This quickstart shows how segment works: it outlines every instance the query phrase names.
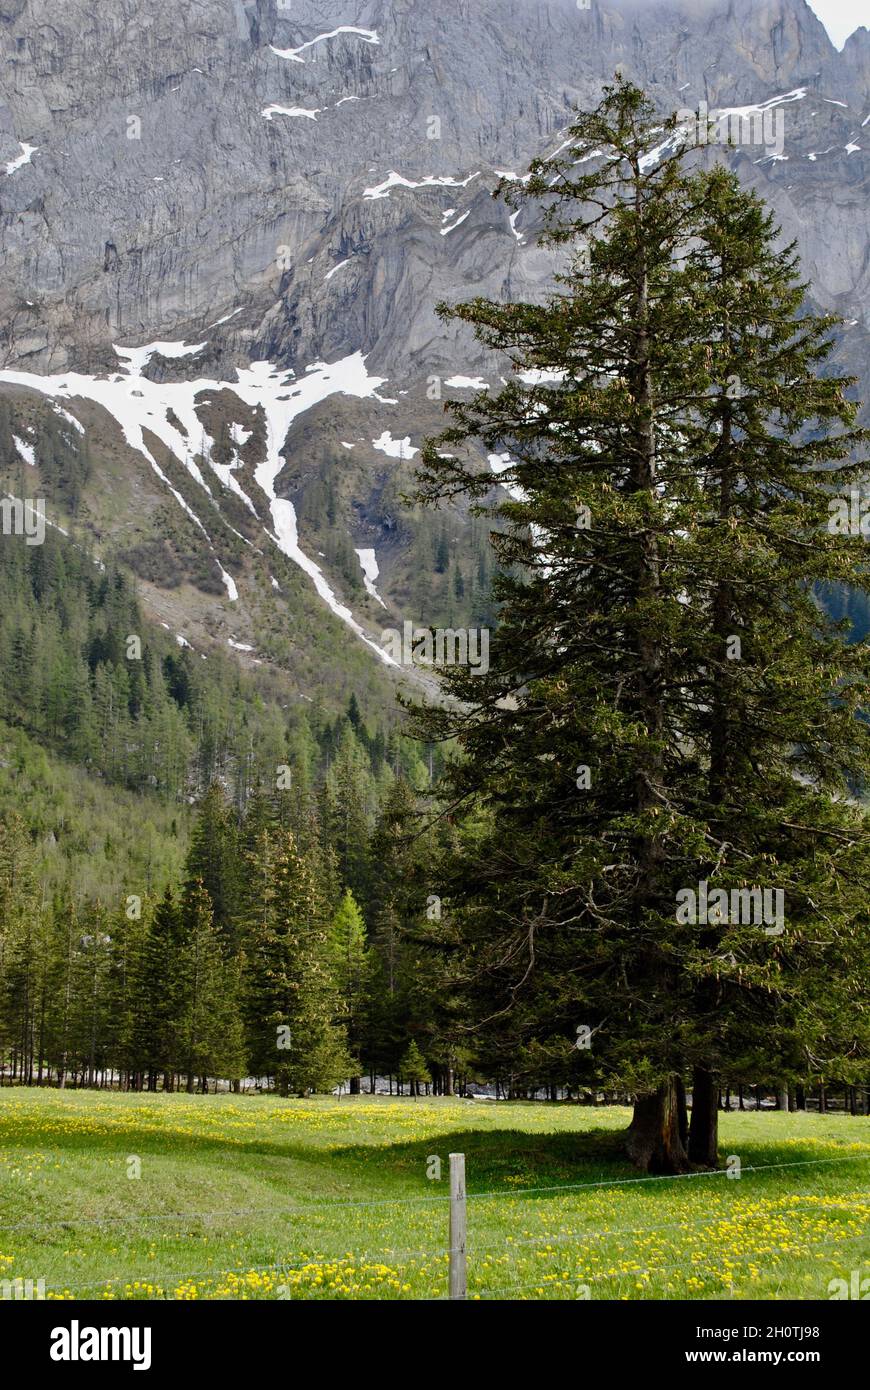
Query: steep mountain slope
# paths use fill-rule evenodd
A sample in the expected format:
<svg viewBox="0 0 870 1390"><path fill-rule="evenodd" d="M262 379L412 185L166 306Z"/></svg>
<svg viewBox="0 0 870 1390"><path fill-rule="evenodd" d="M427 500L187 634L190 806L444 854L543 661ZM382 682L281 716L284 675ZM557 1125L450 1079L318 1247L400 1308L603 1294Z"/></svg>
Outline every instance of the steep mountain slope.
<svg viewBox="0 0 870 1390"><path fill-rule="evenodd" d="M513 213L489 195L505 172L521 176L531 158L560 146L574 105L589 105L617 65L648 88L663 110L765 106L767 140L726 154L774 206L787 238L798 237L815 303L848 319L837 353L868 385L870 292L867 181L870 134L870 33L861 29L838 54L805 0L592 0L588 10L571 0L196 0L120 0L96 12L80 0L0 0L0 239L5 267L0 297L0 463L30 496L46 495L50 520L133 566L150 611L195 645L229 644L242 661L272 661L299 691L341 698L352 684L385 698L397 674L381 650L380 631L408 619L431 624L486 621L489 575L485 534L464 515L422 516L405 499L420 438L441 422L441 398L503 373L464 333L437 321L435 303L472 296L535 297L546 291L554 260L537 245L534 212ZM47 440L83 475L74 503L43 468Z"/></svg>

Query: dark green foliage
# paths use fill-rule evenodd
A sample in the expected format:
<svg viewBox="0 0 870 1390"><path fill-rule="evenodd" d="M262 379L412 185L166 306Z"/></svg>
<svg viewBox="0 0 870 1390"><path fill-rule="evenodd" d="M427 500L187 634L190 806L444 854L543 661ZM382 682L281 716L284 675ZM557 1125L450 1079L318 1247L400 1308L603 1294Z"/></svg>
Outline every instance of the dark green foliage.
<svg viewBox="0 0 870 1390"><path fill-rule="evenodd" d="M216 1076L236 1084L246 1074L285 1093L331 1089L371 1064L371 995L377 949L368 945L363 915L339 866L366 886L381 797L393 783L382 736L370 736L356 701L345 716L322 725L316 739L304 720L295 727L276 778L245 789L243 812L218 781L211 784L200 801L183 866L153 864L154 879L176 881L153 897L156 883L129 876L113 895L113 908L93 899L74 902L71 883L59 883L53 899L41 894L37 875L46 863L27 824L13 815L0 818L0 1052L16 1080L83 1085L107 1078L130 1088L198 1088ZM389 1060L393 1067L406 1046L410 1014L406 1003ZM405 1002L413 997L410 957L404 954L399 989ZM400 738L390 750L395 769L414 761ZM173 683L184 669L170 652L165 663ZM407 789L400 799L413 806L414 797ZM189 697L184 685L176 692L182 703Z"/></svg>
<svg viewBox="0 0 870 1390"><path fill-rule="evenodd" d="M457 666L446 675L453 705L428 711L419 724L428 738L457 738L462 748L440 792L449 805L471 809L460 855L445 863L447 891L459 915L470 1002L489 1033L489 1058L505 1066L538 1045L568 1066L571 1039L588 1027L592 1043L571 1059L574 1078L650 1095L696 1065L738 1076L805 1065L846 1075L870 1056L861 981L867 964L866 901L870 836L859 810L839 800L867 771L867 649L849 643L813 600L815 585L862 581L862 539L829 534L830 489L854 484L867 434L855 429L848 380L819 374L831 348L831 320L807 315L793 248L779 249L772 218L726 171L687 175L680 151L651 164L644 154L662 140L661 125L636 88L619 81L594 114L578 118L567 154L534 166L528 195L547 201L548 238L568 252L555 294L543 304L468 303L453 310L488 348L507 354L516 373L503 390L450 405L454 424L424 450L423 496L440 503L464 494L491 508L504 527L494 538L500 618L487 677ZM786 925L680 921L677 895L705 881L726 889L756 886L783 893ZM480 444L513 460L503 477L512 492L493 505L478 463Z"/></svg>

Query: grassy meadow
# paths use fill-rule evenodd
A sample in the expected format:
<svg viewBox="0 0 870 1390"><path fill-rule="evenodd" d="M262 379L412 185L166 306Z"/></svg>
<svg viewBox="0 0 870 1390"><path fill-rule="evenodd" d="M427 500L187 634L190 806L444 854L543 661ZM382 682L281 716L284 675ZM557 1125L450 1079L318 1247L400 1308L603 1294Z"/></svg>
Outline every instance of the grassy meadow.
<svg viewBox="0 0 870 1390"><path fill-rule="evenodd" d="M618 1134L630 1120L627 1109L440 1099L348 1097L285 1101L276 1097L153 1095L0 1089L0 1279L43 1280L47 1299L441 1299L447 1292L448 1153L462 1150L467 1162L469 1299L827 1299L830 1280L870 1274L870 1118L755 1112L722 1116L719 1156L741 1161L739 1180L721 1173L666 1179L641 1178L619 1157Z"/></svg>

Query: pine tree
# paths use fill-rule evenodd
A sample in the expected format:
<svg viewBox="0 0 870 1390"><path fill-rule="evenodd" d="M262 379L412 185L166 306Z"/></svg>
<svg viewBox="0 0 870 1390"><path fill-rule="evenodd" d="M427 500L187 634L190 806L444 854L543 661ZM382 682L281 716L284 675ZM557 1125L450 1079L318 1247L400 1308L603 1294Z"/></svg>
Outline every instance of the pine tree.
<svg viewBox="0 0 870 1390"><path fill-rule="evenodd" d="M364 901L368 893L371 866L368 852L374 796L368 759L352 727L348 722L343 729L335 757L327 775L324 790L324 822L330 843L336 853L341 883L351 889L358 901Z"/></svg>
<svg viewBox="0 0 870 1390"><path fill-rule="evenodd" d="M339 1021L346 1030L349 1045L353 1051L358 1053L362 1039L363 1017L365 1005L365 989L368 966L368 954L365 921L350 889L346 889L339 908L332 921L330 929L330 946L332 955L334 976L340 1007ZM350 1088L352 1094L359 1094L359 1076L351 1076Z"/></svg>
<svg viewBox="0 0 870 1390"><path fill-rule="evenodd" d="M211 900L214 926L232 948L232 923L236 913L239 888L239 871L237 838L223 791L219 784L213 782L200 803L198 817L192 833L186 864L189 883L200 881Z"/></svg>
<svg viewBox="0 0 870 1390"><path fill-rule="evenodd" d="M226 1076L237 1081L244 1072L244 1055L239 1000L235 992L237 979L225 953L225 940L214 924L210 896L199 878L187 884L181 905L180 918L183 942L175 968L177 977L177 1047L188 1094L193 1092L196 1077Z"/></svg>
<svg viewBox="0 0 870 1390"><path fill-rule="evenodd" d="M182 943L182 930L178 904L168 886L153 913L149 913L137 974L137 1008L133 1034L133 1049L140 1075L140 1089L143 1082L149 1090L156 1090L158 1075L163 1073L164 1089L171 1089L173 1074L181 1070L183 1059L179 1051L176 1024L179 1012L178 962Z"/></svg>
<svg viewBox="0 0 870 1390"><path fill-rule="evenodd" d="M90 906L82 922L83 930L78 940L74 956L72 1031L73 1055L77 1057L84 1084L94 1086L97 1082L97 1074L108 1065L111 1030L111 971L113 942L110 929L112 924L110 914L98 901Z"/></svg>
<svg viewBox="0 0 870 1390"><path fill-rule="evenodd" d="M401 1080L409 1083L410 1093L417 1098L420 1093L420 1085L431 1083L431 1076L423 1056L416 1041L412 1039L403 1055L399 1065L399 1075Z"/></svg>
<svg viewBox="0 0 870 1390"><path fill-rule="evenodd" d="M241 921L244 985L244 1012L248 1053L255 1074L273 1077L280 1092L332 1089L334 1073L345 1038L333 1021L338 1008L324 910L309 864L298 851L292 832L267 828L257 831L246 853L245 890ZM339 1070L350 1060L344 1051Z"/></svg>
<svg viewBox="0 0 870 1390"><path fill-rule="evenodd" d="M65 1089L70 1069L72 1017L74 1006L74 967L76 944L81 936L74 903L66 901L55 904L52 920L52 969L55 1006L52 1012L47 1046L49 1061L56 1067L59 1089Z"/></svg>
<svg viewBox="0 0 870 1390"><path fill-rule="evenodd" d="M148 934L150 916L147 908L145 915L128 917L126 910L119 910L113 916L109 930L111 941L108 989L108 1052L110 1064L118 1069L120 1086L125 1090L130 1086L131 1078L139 1069L136 1046L143 1033L142 1004L139 989L142 978L141 967ZM55 931L60 960L59 983L62 989L67 981L65 932L71 909L67 906Z"/></svg>

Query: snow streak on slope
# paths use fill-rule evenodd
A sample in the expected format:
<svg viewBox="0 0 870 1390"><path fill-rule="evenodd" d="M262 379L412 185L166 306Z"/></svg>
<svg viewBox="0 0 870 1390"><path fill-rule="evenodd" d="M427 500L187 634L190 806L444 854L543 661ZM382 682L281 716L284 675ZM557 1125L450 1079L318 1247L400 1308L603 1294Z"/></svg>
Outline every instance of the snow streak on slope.
<svg viewBox="0 0 870 1390"><path fill-rule="evenodd" d="M376 551L372 548L355 549L362 570L365 589L382 607L387 608L377 589L375 583L379 574L379 568L376 557Z"/></svg>
<svg viewBox="0 0 870 1390"><path fill-rule="evenodd" d="M442 229L440 235L446 236L460 226L468 217L470 214L468 211L460 215L456 221Z"/></svg>
<svg viewBox="0 0 870 1390"><path fill-rule="evenodd" d="M522 233L517 230L516 223L522 209L518 209L510 215L509 220L510 227L513 234L519 245L525 245L525 239Z"/></svg>
<svg viewBox="0 0 870 1390"><path fill-rule="evenodd" d="M711 127L708 138L704 139L704 143L713 144L719 143L728 144L731 118L747 121L785 104L803 100L807 94L807 87L800 87L760 102L744 106L714 108L705 113ZM666 155L674 154L681 145L692 145L698 142L698 129L702 128L706 137L705 118L694 112L688 123L681 122L662 143L647 152L640 160L640 172L648 172Z"/></svg>
<svg viewBox="0 0 870 1390"><path fill-rule="evenodd" d="M206 448L207 459L211 468L226 488L237 496L257 520L261 520L251 500L241 487L232 470L242 467L242 461L239 457L238 453L234 451L232 461L228 464L220 464L213 458L211 449L212 441L207 441ZM244 536L239 537L250 545Z"/></svg>
<svg viewBox="0 0 870 1390"><path fill-rule="evenodd" d="M194 427L194 440L199 443L203 432L192 406L195 388L215 387L217 383L155 383L135 373L135 369L166 344L153 344L146 348L120 351L128 357L126 376L119 373L104 379L73 372L47 376L11 370L0 371L0 381L34 390L52 398L72 400L78 397L90 400L101 406L117 420L129 446L144 456L183 509L209 540L206 528L181 494L173 486L144 442L143 429L150 429L185 467L192 465L191 473L205 490L209 491L199 470L193 461L193 440L184 438L167 419L170 409L183 425Z"/></svg>
<svg viewBox="0 0 870 1390"><path fill-rule="evenodd" d="M238 383L231 388L248 404L262 407L267 421L267 458L255 471L255 479L269 499L277 543L284 553L310 576L317 591L331 609L388 665L397 665L393 658L368 638L348 608L338 602L322 571L299 547L296 513L291 501L276 497L275 482L285 462L281 454L289 427L297 416L334 393L394 403L378 395L378 389L387 379L368 376L363 354L358 352L334 364L319 363L309 367L307 375L296 382L292 372L282 372L267 361L252 363L249 369L238 370Z"/></svg>
<svg viewBox="0 0 870 1390"><path fill-rule="evenodd" d="M323 108L310 109L298 107L287 107L274 103L262 110L262 116L270 122L275 115L284 115L290 117L303 117L316 121L317 115L322 114Z"/></svg>
<svg viewBox="0 0 870 1390"><path fill-rule="evenodd" d="M711 114L711 118L716 120L733 115L745 117L774 108L784 103L790 103L805 99L808 89L804 87L799 87L787 93L779 95L762 102L740 107L728 107L716 108Z"/></svg>
<svg viewBox="0 0 870 1390"><path fill-rule="evenodd" d="M13 433L13 441L17 451L23 460L30 466L35 466L35 447Z"/></svg>
<svg viewBox="0 0 870 1390"><path fill-rule="evenodd" d="M280 49L270 44L271 51L284 60L305 63L305 59L299 56L308 49L323 41L345 34L357 35L370 44L379 45L381 41L377 31L344 25L328 32L319 35L295 49Z"/></svg>
<svg viewBox="0 0 870 1390"><path fill-rule="evenodd" d="M223 568L218 560L217 563L221 573L221 577L227 589L228 601L235 602L238 600L238 590L234 580Z"/></svg>
<svg viewBox="0 0 870 1390"><path fill-rule="evenodd" d="M174 488L145 443L144 430L151 431L213 501L213 496L194 456L207 458L215 472L255 511L227 467L211 463L212 445L196 412L197 395L230 389L250 407L263 409L267 425L267 457L255 469L255 479L269 501L275 540L282 552L308 574L322 600L388 665L398 664L367 636L348 608L340 604L319 567L299 548L296 517L292 502L276 497L275 482L285 462L281 454L288 430L297 416L333 394L373 398L384 404L397 403L377 393L387 379L369 376L360 351L334 364L316 363L298 381L291 371L281 371L265 360L237 370L237 382L202 380L154 383L141 374L153 354L177 358L198 352L204 344L188 346L183 343L154 343L136 348L115 348L125 360L125 372L102 378L75 373L46 376L11 370L0 370L0 381L37 391L54 399L86 398L104 407L117 421L129 446L142 455L212 545L206 528L180 492ZM231 602L239 598L235 582L215 557Z"/></svg>
<svg viewBox="0 0 870 1390"><path fill-rule="evenodd" d="M414 189L444 187L466 187L471 181L479 176L480 170L463 179L456 179L451 176L426 176L421 180L409 180L392 169L381 184L363 190L363 197L372 200L389 197L392 189L398 187Z"/></svg>

